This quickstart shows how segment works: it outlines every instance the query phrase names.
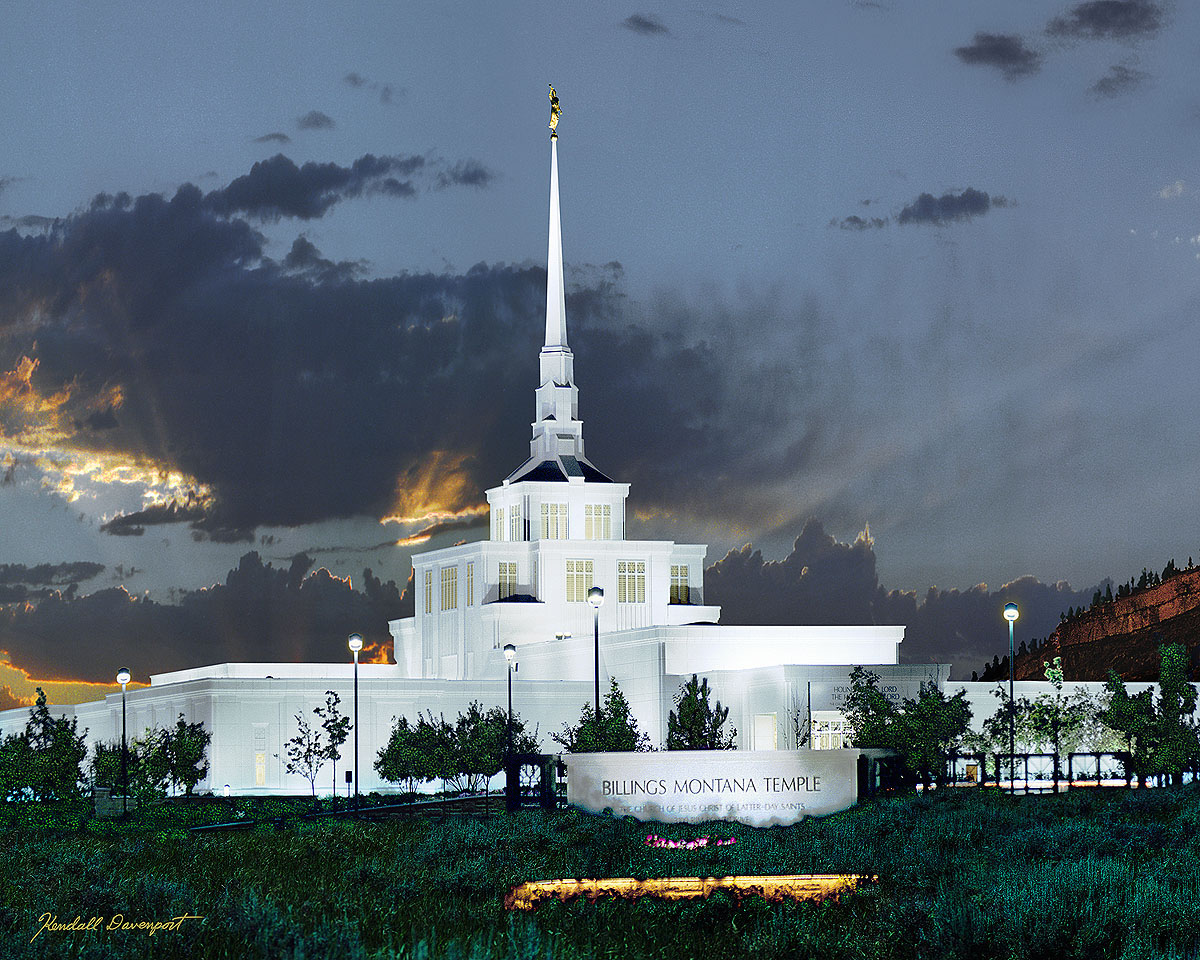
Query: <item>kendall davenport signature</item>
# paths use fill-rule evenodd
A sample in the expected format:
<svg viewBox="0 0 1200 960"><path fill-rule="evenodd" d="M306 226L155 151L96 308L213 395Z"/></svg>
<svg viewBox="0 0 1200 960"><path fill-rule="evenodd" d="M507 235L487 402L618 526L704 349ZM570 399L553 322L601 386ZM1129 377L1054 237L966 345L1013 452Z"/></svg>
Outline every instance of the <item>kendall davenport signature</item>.
<svg viewBox="0 0 1200 960"><path fill-rule="evenodd" d="M66 932L94 932L102 929L106 931L144 933L151 937L160 932L179 930L186 920L203 920L204 916L190 915L181 915L168 920L148 920L136 921L126 920L124 914L115 914L106 920L104 916L96 916L84 921L80 915L68 922L60 922L55 914L47 912L39 917L38 921L41 926L31 939L31 944L43 932L57 933Z"/></svg>

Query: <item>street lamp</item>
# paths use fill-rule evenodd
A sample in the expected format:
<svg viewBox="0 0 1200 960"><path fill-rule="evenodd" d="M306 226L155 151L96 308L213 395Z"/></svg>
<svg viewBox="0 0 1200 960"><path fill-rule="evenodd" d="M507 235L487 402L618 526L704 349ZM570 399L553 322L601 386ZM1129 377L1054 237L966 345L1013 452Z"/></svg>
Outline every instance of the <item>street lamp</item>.
<svg viewBox="0 0 1200 960"><path fill-rule="evenodd" d="M594 640L595 662L595 719L597 727L596 734L599 737L600 711L599 662L598 625L599 610L603 603L604 595L603 589L594 585L588 592L588 600L594 608Z"/></svg>
<svg viewBox="0 0 1200 960"><path fill-rule="evenodd" d="M358 691L358 670L359 654L363 645L363 637L357 633L352 633L348 639L348 645L354 656L354 806L357 807L359 795L359 780L358 776L359 762L358 748L359 744Z"/></svg>
<svg viewBox="0 0 1200 960"><path fill-rule="evenodd" d="M508 663L508 707L506 740L507 744L506 751L506 763L512 752L512 727L513 719L512 696L512 675L517 666L515 662L516 646L511 643L506 643L503 648L504 655Z"/></svg>
<svg viewBox="0 0 1200 960"><path fill-rule="evenodd" d="M127 815L127 798L128 792L126 730L126 686L132 677L127 667L120 667L116 677L117 681L122 687L122 751L121 755L122 765L123 800L123 816Z"/></svg>
<svg viewBox="0 0 1200 960"><path fill-rule="evenodd" d="M1013 602L1007 602L1003 611L1004 619L1008 621L1010 638L1009 671L1009 707L1010 747L1010 790L1015 790L1015 713L1014 690L1014 653L1013 640L1014 622L1019 618L1019 609L1017 604Z"/></svg>

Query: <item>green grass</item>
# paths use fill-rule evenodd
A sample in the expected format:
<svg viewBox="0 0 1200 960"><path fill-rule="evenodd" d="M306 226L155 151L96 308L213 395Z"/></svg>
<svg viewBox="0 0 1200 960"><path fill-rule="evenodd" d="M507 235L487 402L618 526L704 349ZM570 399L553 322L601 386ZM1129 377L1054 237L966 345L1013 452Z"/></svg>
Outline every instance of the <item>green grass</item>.
<svg viewBox="0 0 1200 960"><path fill-rule="evenodd" d="M756 829L733 824L663 826L569 812L552 816L533 812L478 821L301 824L281 834L265 826L250 832L192 837L183 826L229 817L223 804L145 810L131 825L87 820L67 807L31 818L29 808L3 810L0 870L0 957L367 958L615 957L1079 958L1200 957L1200 793L1189 789L1018 798L983 792L882 801L788 828ZM838 902L775 904L717 894L702 902L549 902L529 914L506 914L501 901L506 889L525 880L567 877L662 876L845 872L877 874L880 882ZM44 911L66 922L78 915L163 920L187 912L206 918L152 938L136 933L43 933L31 944ZM647 832L676 839L704 834L738 837L734 846L686 851L644 847ZM242 803L248 815L273 815L290 808L287 802Z"/></svg>

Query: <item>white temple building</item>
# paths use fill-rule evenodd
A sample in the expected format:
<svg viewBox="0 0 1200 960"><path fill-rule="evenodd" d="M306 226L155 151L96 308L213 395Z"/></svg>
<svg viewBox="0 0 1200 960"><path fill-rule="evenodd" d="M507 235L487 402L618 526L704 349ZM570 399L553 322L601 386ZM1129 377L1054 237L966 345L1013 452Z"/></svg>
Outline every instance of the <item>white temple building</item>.
<svg viewBox="0 0 1200 960"><path fill-rule="evenodd" d="M395 663L359 665L359 779L362 792L394 789L373 770L374 758L389 737L394 718L432 711L451 720L474 699L488 707L507 704L508 665L502 647L515 644L514 708L540 737L544 751L558 752L550 737L593 701L597 672L602 697L616 677L642 730L657 749L666 741L668 715L682 682L699 673L727 708L739 749L790 749L810 730L815 748L842 747L842 704L853 664L876 671L889 698L915 697L922 682L945 683L948 667L898 664L904 626L736 626L720 624L721 608L705 603L703 577L706 545L626 539L628 485L608 477L586 457L572 352L568 344L560 221L557 134L551 137L547 305L528 459L486 494L490 509L489 538L414 555L415 616L390 623ZM329 689L340 694L344 712L351 712L353 665L345 663L227 663L151 676L151 686L127 692L128 730L132 738L148 727L172 725L179 713L212 731L209 777L197 789L262 794L307 794L309 782L284 770L285 742L296 733L296 713L311 717ZM122 697L114 692L101 701L51 709L75 716L91 741L120 739ZM0 712L0 733L23 730L28 709ZM337 777L352 764L352 740L343 746ZM334 777L327 767L316 786L329 793ZM598 609L588 599L593 586L604 592Z"/></svg>

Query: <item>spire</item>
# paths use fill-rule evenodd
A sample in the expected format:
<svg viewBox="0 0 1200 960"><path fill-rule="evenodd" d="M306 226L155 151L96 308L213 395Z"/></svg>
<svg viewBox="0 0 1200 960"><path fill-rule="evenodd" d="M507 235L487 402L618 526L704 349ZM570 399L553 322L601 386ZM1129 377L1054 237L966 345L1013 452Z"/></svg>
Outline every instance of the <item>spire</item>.
<svg viewBox="0 0 1200 960"><path fill-rule="evenodd" d="M560 214L556 127L560 114L557 95L551 85L551 156L546 325L545 340L539 356L540 380L535 396L535 414L530 459L507 478L506 483L527 479L612 482L585 459L581 422L578 417L578 391L573 381L573 354L568 346L567 337Z"/></svg>
<svg viewBox="0 0 1200 960"><path fill-rule="evenodd" d="M551 163L549 229L547 273L547 295L545 349L567 346L565 298L563 271L557 152L557 132L551 134Z"/></svg>

